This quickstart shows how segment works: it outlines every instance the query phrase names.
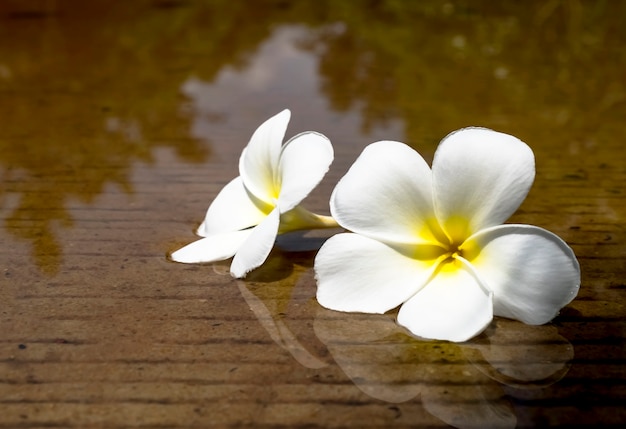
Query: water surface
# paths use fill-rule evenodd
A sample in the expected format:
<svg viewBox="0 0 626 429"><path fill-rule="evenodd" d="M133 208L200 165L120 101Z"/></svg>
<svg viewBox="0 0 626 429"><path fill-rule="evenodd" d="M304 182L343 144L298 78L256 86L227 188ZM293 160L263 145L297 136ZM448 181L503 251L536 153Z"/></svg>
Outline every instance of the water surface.
<svg viewBox="0 0 626 429"><path fill-rule="evenodd" d="M622 145L626 106L626 32L622 24L626 4L608 1L457 2L335 1L209 1L67 2L5 2L0 5L0 201L1 212L0 427L205 427L211 424L221 427L456 427L619 426L626 420L622 405L626 399L625 240L626 153ZM335 161L324 183L305 202L307 208L327 214L331 188L368 143L383 139L405 141L430 160L440 138L464 126L485 126L518 136L535 150L538 176L527 200L510 221L542 226L560 235L574 248L583 269L580 295L549 326L531 327L498 318L484 334L464 345L418 341L396 326L391 315L370 318L324 311L316 302L312 263L320 238L298 239L275 249L265 266L241 282L228 277L228 262L197 266L170 263L165 254L194 239L193 232L220 188L237 174L237 158L256 126L285 107L293 111L288 136L310 129L327 134L335 148Z"/></svg>

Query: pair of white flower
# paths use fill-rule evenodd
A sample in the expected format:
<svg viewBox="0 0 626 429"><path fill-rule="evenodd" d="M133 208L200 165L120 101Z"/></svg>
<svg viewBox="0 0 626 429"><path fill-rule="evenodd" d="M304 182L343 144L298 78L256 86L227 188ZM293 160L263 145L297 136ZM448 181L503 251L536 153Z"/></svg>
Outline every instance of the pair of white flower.
<svg viewBox="0 0 626 429"><path fill-rule="evenodd" d="M431 169L419 154L401 142L383 141L368 146L333 191L330 202L331 218L310 213L298 205L321 180L333 159L332 145L324 136L313 132L300 134L281 146L290 112L285 110L260 126L242 153L239 165L240 175L222 190L210 207L198 233L206 237L172 254L173 259L180 262L209 262L234 257L231 267L232 276L241 277L265 261L279 233L311 228L340 226L352 232L334 235L321 247L314 263L318 283L317 300L323 307L339 311L383 313L400 306L398 322L419 337L463 342L483 331L495 315L516 319L529 324L542 324L549 321L576 296L580 282L579 265L573 252L565 242L551 232L529 225L502 225L524 200L534 179L534 155L526 144L514 137L484 128L466 128L450 134L438 146Z"/></svg>

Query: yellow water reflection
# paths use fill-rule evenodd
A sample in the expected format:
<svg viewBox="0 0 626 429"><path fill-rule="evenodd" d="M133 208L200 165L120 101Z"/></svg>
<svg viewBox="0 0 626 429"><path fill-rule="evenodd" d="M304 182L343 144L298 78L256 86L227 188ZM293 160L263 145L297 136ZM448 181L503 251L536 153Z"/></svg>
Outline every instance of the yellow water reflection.
<svg viewBox="0 0 626 429"><path fill-rule="evenodd" d="M359 7L357 2L332 2L330 14L336 25L318 29L311 44L320 57L320 72L323 82L322 89L329 99L333 108L344 111L359 109L365 129L394 117L402 117L406 128L406 140L421 147L430 140L431 145L452 130L469 125L480 125L506 130L527 140L535 147L550 146L556 150L562 150L574 141L612 141L616 118L625 113L626 85L623 76L626 34L620 21L626 12L626 5L620 2L600 1L596 2L551 0L519 3L478 1L442 2L375 2L369 7Z"/></svg>
<svg viewBox="0 0 626 429"><path fill-rule="evenodd" d="M44 272L55 273L61 264L63 243L59 236L73 221L72 204L89 204L110 185L116 185L127 193L133 193L132 170L136 162L152 163L155 147L171 147L185 160L198 163L207 160L209 147L186 137L186 120L178 113L180 101L178 87L185 74L161 56L178 24L168 14L154 12L139 20L134 19L136 8L125 6L112 9L104 2L90 2L89 8L70 2L23 2L6 5L0 25L0 68L3 72L0 82L0 165L3 183L2 191L5 228L14 236L33 241L33 257Z"/></svg>
<svg viewBox="0 0 626 429"><path fill-rule="evenodd" d="M540 1L496 4L488 1L432 2L362 1L279 2L268 0L251 5L229 1L155 1L123 2L112 7L107 1L70 1L4 2L0 6L0 164L3 186L1 190L5 227L13 236L33 242L35 259L44 271L55 272L60 264L63 245L58 235L73 222L70 200L88 204L111 183L130 193L134 190L130 172L136 162L150 163L156 147L170 147L186 162L200 163L208 160L212 122L225 126L224 119L253 114L265 118L268 113L291 105L307 114L296 125L329 133L336 146L350 146L355 134L343 134L346 118L354 117L364 136L381 137L374 131L399 123L404 135L392 130L384 137L402 139L429 156L439 139L452 130L469 125L483 125L510 132L529 142L536 152L580 154L594 151L600 144L618 149L622 143L614 139L626 111L626 83L624 79L626 33L620 19L626 12L625 3L606 1ZM263 48L275 38L283 40L281 69L272 66L274 52Z"/></svg>

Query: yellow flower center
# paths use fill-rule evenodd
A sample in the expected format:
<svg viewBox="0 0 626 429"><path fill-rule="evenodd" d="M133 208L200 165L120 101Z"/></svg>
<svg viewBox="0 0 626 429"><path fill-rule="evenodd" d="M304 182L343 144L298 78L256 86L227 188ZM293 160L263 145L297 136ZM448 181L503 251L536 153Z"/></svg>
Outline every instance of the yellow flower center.
<svg viewBox="0 0 626 429"><path fill-rule="evenodd" d="M470 234L469 221L461 217L455 217L447 220L442 228L436 219L430 219L423 225L418 234L420 238L430 243L417 246L413 253L413 257L422 260L437 260L442 267L445 266L447 270L461 267L461 263L460 258L470 261L476 257L479 250L476 245L467 239Z"/></svg>
<svg viewBox="0 0 626 429"><path fill-rule="evenodd" d="M448 250L448 259L455 259L458 257L462 257L463 255L463 250L458 246L454 246L453 244Z"/></svg>

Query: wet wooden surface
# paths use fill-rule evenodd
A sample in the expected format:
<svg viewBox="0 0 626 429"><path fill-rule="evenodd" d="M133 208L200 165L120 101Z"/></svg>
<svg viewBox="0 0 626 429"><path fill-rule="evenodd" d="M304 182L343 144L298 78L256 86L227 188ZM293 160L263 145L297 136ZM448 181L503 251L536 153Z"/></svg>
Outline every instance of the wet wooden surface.
<svg viewBox="0 0 626 429"><path fill-rule="evenodd" d="M626 35L622 21L626 8L624 2L559 1L494 4L490 2L377 2L189 1L88 2L52 1L0 2L0 270L0 428L375 427L501 427L590 426L621 427L626 421L626 232L626 153L624 146ZM463 345L410 339L393 321L393 314L367 317L326 312L314 300L313 258L323 236L292 237L274 250L266 264L242 282L228 276L229 261L204 266L169 263L165 254L194 239L193 231L218 190L237 174L237 158L255 127L285 107L294 113L287 135L310 129L325 133L335 145L336 159L327 178L304 206L326 214L332 186L368 143L385 138L408 142L430 160L438 141L451 130L470 125L486 126L518 136L534 148L538 175L529 197L511 221L542 226L560 235L574 248L582 268L582 286L578 297L551 324L535 328L498 318L484 334Z"/></svg>

